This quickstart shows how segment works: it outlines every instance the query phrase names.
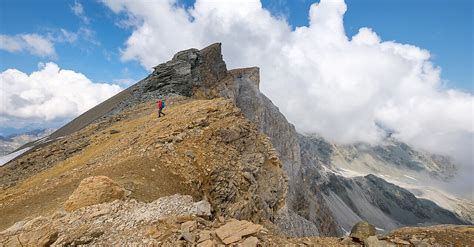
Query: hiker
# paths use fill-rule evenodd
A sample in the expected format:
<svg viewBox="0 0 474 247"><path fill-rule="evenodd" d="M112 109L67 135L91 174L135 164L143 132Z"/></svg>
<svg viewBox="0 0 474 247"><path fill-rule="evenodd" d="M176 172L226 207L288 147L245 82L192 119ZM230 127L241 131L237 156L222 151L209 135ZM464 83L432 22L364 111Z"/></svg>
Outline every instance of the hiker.
<svg viewBox="0 0 474 247"><path fill-rule="evenodd" d="M158 113L158 117L161 117L161 115L165 116L166 114L162 112L163 108L165 107L165 103L163 99L162 101L161 97L157 102Z"/></svg>

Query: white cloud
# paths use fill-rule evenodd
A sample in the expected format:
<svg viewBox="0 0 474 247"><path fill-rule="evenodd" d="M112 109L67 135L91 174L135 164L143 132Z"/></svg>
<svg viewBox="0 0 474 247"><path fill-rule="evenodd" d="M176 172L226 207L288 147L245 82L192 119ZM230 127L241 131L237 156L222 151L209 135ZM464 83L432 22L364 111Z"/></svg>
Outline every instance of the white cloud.
<svg viewBox="0 0 474 247"><path fill-rule="evenodd" d="M32 54L43 57L54 57L56 54L53 43L45 37L37 34L23 34L11 36L9 35L4 35L0 34L0 49L5 50L11 52L18 52L27 51Z"/></svg>
<svg viewBox="0 0 474 247"><path fill-rule="evenodd" d="M76 0L72 6L70 6L71 10L76 16L80 18L83 23L84 21L84 24L89 24L90 22L90 20L86 15L83 7L82 4L77 1Z"/></svg>
<svg viewBox="0 0 474 247"><path fill-rule="evenodd" d="M15 69L9 69L0 73L0 120L2 127L15 127L18 121L26 120L31 122L52 121L58 121L75 117L101 102L117 93L122 89L119 86L102 83L94 83L84 75L71 70L60 69L55 63L48 63L39 65L39 70L34 72L29 75Z"/></svg>
<svg viewBox="0 0 474 247"><path fill-rule="evenodd" d="M19 39L17 38L5 35L0 35L0 49L5 50L11 52L17 52L22 50L23 49L21 41L17 40Z"/></svg>
<svg viewBox="0 0 474 247"><path fill-rule="evenodd" d="M55 55L55 50L53 45L50 41L39 35L35 34L24 34L20 36L26 43L28 45L26 46L29 51L33 54L41 56L46 56Z"/></svg>
<svg viewBox="0 0 474 247"><path fill-rule="evenodd" d="M174 1L102 0L114 13L124 13L133 20L133 32L128 39L122 52L122 60L137 60L148 69L171 58L175 52L191 47L201 48L213 42L222 42L225 59L230 68L253 66L260 66L262 89L300 131L321 133L325 137L337 143L365 142L377 143L383 134L376 122L397 131L396 136L402 140L433 152L452 155L472 165L473 138L474 134L473 114L474 100L472 95L453 90L443 89L443 82L440 76L441 69L431 63L429 51L412 45L398 43L394 41L385 41L369 28L361 28L355 36L349 37L344 33L343 16L347 8L343 0L323 0L312 5L309 11L309 25L292 29L286 21L271 15L258 0L232 1L197 0L193 8L185 9Z"/></svg>

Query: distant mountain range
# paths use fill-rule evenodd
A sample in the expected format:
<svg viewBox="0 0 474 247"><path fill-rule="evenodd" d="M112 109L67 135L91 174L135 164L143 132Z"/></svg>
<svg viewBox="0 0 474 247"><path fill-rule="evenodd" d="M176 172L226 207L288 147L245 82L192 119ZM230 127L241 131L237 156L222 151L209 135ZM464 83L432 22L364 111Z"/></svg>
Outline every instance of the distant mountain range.
<svg viewBox="0 0 474 247"><path fill-rule="evenodd" d="M55 131L55 129L36 129L34 130L22 133L5 136L0 136L0 156L3 156L8 154L25 144L47 136Z"/></svg>

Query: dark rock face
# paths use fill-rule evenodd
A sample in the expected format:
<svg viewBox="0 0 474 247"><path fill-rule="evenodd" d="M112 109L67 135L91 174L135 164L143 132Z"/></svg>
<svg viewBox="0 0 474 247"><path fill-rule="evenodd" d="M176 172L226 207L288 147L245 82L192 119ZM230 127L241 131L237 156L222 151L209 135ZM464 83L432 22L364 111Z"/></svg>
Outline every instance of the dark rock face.
<svg viewBox="0 0 474 247"><path fill-rule="evenodd" d="M172 60L154 67L153 73L144 80L142 84L142 94L140 98L143 99L143 94L148 94L159 90L158 95L164 95L175 94L185 96L189 96L193 95L193 88L196 87L203 89L209 88L227 75L226 63L222 60L221 43L216 43L201 50L193 49L184 50L177 53Z"/></svg>
<svg viewBox="0 0 474 247"><path fill-rule="evenodd" d="M400 145L394 146L383 147L379 146L375 147L373 151L377 154L377 156L386 161L390 161L394 164L398 166L406 166L410 169L418 171L423 169L422 163L410 159L414 152L409 146L401 142Z"/></svg>
<svg viewBox="0 0 474 247"><path fill-rule="evenodd" d="M341 234L339 227L336 222L328 205L324 199L321 189L321 185L328 181L328 176L325 174L323 165L328 163L332 152L332 147L328 144L320 142L316 139L298 134L298 141L299 139L301 165L300 172L296 185L296 200L289 202L297 213L310 220L316 224L320 230L321 235L332 236Z"/></svg>
<svg viewBox="0 0 474 247"><path fill-rule="evenodd" d="M333 164L333 157L338 156L346 162L350 164L354 162L363 163L362 162L383 164L389 168L394 168L402 171L417 172L424 173L437 180L447 181L453 178L457 174L457 169L456 165L452 159L446 156L430 154L422 151L416 150L405 143L401 142L396 139L388 137L381 143L377 145L372 145L365 143L359 143L348 145L336 145L329 142L320 136L316 135L307 135L309 136L300 135L299 137L301 146L305 146L309 150L317 155L317 159L311 161L330 168L337 168L338 164ZM372 171L376 173L382 168L376 165ZM370 157L369 161L366 157Z"/></svg>
<svg viewBox="0 0 474 247"><path fill-rule="evenodd" d="M229 98L240 108L246 117L256 124L263 133L270 137L275 148L279 153L285 169L291 177L297 176L300 168L300 153L296 131L293 125L288 122L284 116L274 104L264 95L259 90L259 68L248 68L229 71L229 75L217 85L213 87L213 91L219 94L211 96L219 96Z"/></svg>
<svg viewBox="0 0 474 247"><path fill-rule="evenodd" d="M325 200L336 219L338 225L345 229L350 229L351 225L361 220L367 221L375 225L383 231L388 231L401 226L426 225L439 224L467 224L459 219L451 212L440 207L431 201L417 198L410 192L373 175L368 175L364 177L346 178L331 174L328 182L321 185Z"/></svg>
<svg viewBox="0 0 474 247"><path fill-rule="evenodd" d="M453 213L438 206L434 203L428 200L416 198L413 194L406 190L393 184L389 183L382 179L373 175L369 175L357 178L356 183L360 180L361 184L365 183L370 190L373 200L374 205L378 205L380 209L385 209L386 213L398 221L405 225L414 225L422 223L428 223L433 222L445 224L463 224L467 223L456 218Z"/></svg>
<svg viewBox="0 0 474 247"><path fill-rule="evenodd" d="M217 82L221 80L227 76L227 70L226 65L222 57L221 46L220 42L209 46L205 48L200 51L201 57L201 63L199 69L201 76L200 84L201 88L209 88Z"/></svg>
<svg viewBox="0 0 474 247"><path fill-rule="evenodd" d="M330 216L330 211L325 206L323 198L309 194L301 195L301 192L308 193L305 189L301 190L300 184L301 172L301 162L300 158L301 152L299 146L298 135L293 125L288 122L284 116L274 104L264 95L259 90L259 68L247 68L229 71L227 76L216 84L207 89L204 89L208 97L223 97L231 99L242 111L245 116L257 125L260 131L269 136L274 148L277 150L284 169L289 175L289 188L287 199L288 211L283 212L278 221L280 228L284 229L287 234L295 236L328 235L336 235L336 227L335 223ZM307 198L310 203L306 204L301 198ZM294 210L300 210L308 213L304 215ZM323 219L324 216L329 216Z"/></svg>
<svg viewBox="0 0 474 247"><path fill-rule="evenodd" d="M161 93L168 94L172 93L187 96L191 96L193 84L197 82L200 78L197 76L192 76L197 74L196 67L200 61L199 56L199 51L195 49L189 49L191 50L182 51L175 55L171 61L161 64L155 67L153 72L147 79L144 84L143 88L145 92L153 92L159 90Z"/></svg>
<svg viewBox="0 0 474 247"><path fill-rule="evenodd" d="M332 145L323 139L312 136L306 136L298 134L299 143L301 148L301 159L302 163L306 166L314 166L318 168L318 170L322 170L324 168L321 166L331 164L331 160L334 149Z"/></svg>

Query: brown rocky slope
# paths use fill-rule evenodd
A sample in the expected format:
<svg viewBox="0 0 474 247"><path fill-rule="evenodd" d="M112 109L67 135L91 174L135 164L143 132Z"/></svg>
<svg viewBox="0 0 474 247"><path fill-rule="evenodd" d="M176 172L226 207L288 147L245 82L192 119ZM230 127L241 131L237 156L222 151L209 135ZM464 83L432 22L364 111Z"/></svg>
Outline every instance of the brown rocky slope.
<svg viewBox="0 0 474 247"><path fill-rule="evenodd" d="M144 104L126 111L117 118L91 125L77 133L87 139L88 145L75 155L57 163L53 166L30 177L15 186L3 190L0 199L0 214L3 215L0 226L4 228L26 217L32 217L51 213L61 208L65 200L83 178L93 175L106 175L121 184L131 193L128 197L143 201L151 201L160 197L178 193L191 195L197 199L206 197L213 206L216 215L222 215L260 222L271 221L276 211L284 205L287 185L286 178L276 154L268 138L257 132L255 126L243 117L240 110L224 99L204 100L191 100L178 98L168 100L167 115L159 119L153 110L154 104ZM34 162L47 163L49 158L56 160L52 145L41 148L19 159L35 159ZM68 145L75 146L75 139L67 137L61 142L66 149ZM36 153L53 153L53 155L38 155Z"/></svg>

